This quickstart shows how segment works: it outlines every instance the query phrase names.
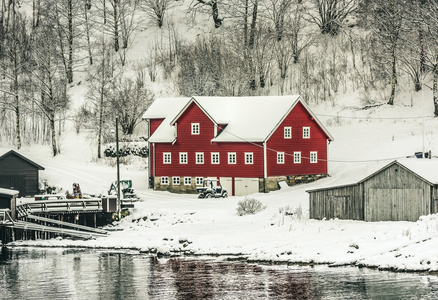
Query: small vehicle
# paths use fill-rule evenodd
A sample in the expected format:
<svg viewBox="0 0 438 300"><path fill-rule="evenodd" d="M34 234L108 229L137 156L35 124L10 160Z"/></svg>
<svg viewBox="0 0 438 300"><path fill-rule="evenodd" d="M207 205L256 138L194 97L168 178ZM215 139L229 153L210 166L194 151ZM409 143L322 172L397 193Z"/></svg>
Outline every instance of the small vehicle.
<svg viewBox="0 0 438 300"><path fill-rule="evenodd" d="M203 181L203 186L196 189L199 194L198 198L217 198L221 197L225 198L228 197L228 193L225 188L223 188L219 180L215 179L208 178Z"/></svg>
<svg viewBox="0 0 438 300"><path fill-rule="evenodd" d="M123 179L125 180L120 180L120 187L122 206L125 204L129 206L132 206L133 202L136 202L140 200L138 196L135 194L132 183L132 180L128 179ZM112 183L108 192L109 195L116 195L117 193L117 181L116 181Z"/></svg>

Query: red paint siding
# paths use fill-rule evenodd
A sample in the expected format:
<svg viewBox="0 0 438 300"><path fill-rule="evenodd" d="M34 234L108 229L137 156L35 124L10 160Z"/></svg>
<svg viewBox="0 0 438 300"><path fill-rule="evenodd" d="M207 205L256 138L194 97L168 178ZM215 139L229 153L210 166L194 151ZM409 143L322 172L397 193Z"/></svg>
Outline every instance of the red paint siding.
<svg viewBox="0 0 438 300"><path fill-rule="evenodd" d="M155 143L155 149L151 146L151 162L150 175L155 176L183 176L206 177L235 177L264 178L263 151L262 143L255 144L242 142L210 143L216 133L214 123L208 117L196 104L192 102L175 123L177 130L177 139L174 144L166 143ZM327 143L328 137L311 116L302 104L298 103L271 136L267 143L267 176L327 174ZM284 139L284 126L292 126L292 139ZM179 152L186 152L188 156L188 164L179 164ZM220 164L211 164L211 152L218 152L220 156ZM293 154L296 150L301 152L301 163L296 165L293 161ZM277 164L277 152L285 152L285 164ZM171 164L163 164L163 152L171 152ZM228 152L236 152L236 164L228 164ZM253 164L245 164L245 152L253 153ZM196 135L191 134L192 123L199 123L200 133ZM318 156L318 163L310 163L310 151L316 151ZM204 153L204 164L196 164L196 156L198 152ZM155 131L162 120L151 120L151 132ZM303 139L303 127L310 127L310 139ZM155 169L151 163L155 162Z"/></svg>
<svg viewBox="0 0 438 300"><path fill-rule="evenodd" d="M173 145L169 144L155 144L156 166L155 176L178 176L229 177L263 177L263 149L261 145L256 146L249 143L211 143L215 133L214 124L196 104L192 103L177 121L177 140ZM191 135L191 123L200 123L200 135ZM188 164L179 164L179 152L188 152ZM211 152L220 152L220 164L211 164ZM254 160L253 164L245 164L245 152L252 152ZM163 152L171 152L171 164L163 164ZM204 152L204 164L196 164L196 152ZM236 152L236 164L228 164L228 152Z"/></svg>
<svg viewBox="0 0 438 300"><path fill-rule="evenodd" d="M273 134L267 143L267 148L272 150L267 150L267 176L294 175L327 174L327 136L307 111L301 103L298 103ZM292 139L284 139L284 127L292 127ZM277 152L285 152L284 164L277 164ZM310 151L317 151L318 163L310 163ZM293 156L294 152L301 152L301 163L295 165ZM303 127L310 127L310 139L303 139Z"/></svg>
<svg viewBox="0 0 438 300"><path fill-rule="evenodd" d="M149 136L151 136L152 135L163 121L165 119L150 119L149 122L150 122L149 125L149 131L150 129Z"/></svg>

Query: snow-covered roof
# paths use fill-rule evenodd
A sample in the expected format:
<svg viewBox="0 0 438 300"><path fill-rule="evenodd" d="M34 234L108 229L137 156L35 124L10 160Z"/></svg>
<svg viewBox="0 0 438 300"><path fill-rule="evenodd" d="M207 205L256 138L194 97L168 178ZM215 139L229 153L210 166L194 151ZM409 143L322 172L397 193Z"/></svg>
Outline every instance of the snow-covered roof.
<svg viewBox="0 0 438 300"><path fill-rule="evenodd" d="M176 130L175 126L170 125L172 120L183 108L190 100L192 98L157 98L151 105L143 115L143 119L164 119L160 126L156 130L152 136L149 139L150 142L158 143L169 142L173 142L176 137Z"/></svg>
<svg viewBox="0 0 438 300"><path fill-rule="evenodd" d="M10 189L2 188L0 188L0 194L12 196L15 196L19 194L19 191Z"/></svg>
<svg viewBox="0 0 438 300"><path fill-rule="evenodd" d="M151 107L147 110L143 116L144 119L165 118L163 122L149 139L152 142L174 142L176 135L176 129L173 125L189 105L194 102L201 108L216 125L221 124L227 124L227 128L211 141L216 142L231 142L244 141L261 142L266 141L283 120L299 101L303 104L315 120L332 141L333 138L310 110L306 103L297 95L291 96L269 96L247 97L203 97L181 98L163 98L155 100Z"/></svg>

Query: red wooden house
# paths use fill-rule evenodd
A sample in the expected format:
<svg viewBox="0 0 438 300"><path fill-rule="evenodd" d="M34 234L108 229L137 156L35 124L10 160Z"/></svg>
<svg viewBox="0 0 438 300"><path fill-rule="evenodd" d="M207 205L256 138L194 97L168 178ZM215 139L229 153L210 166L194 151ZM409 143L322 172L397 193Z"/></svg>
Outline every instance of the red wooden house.
<svg viewBox="0 0 438 300"><path fill-rule="evenodd" d="M263 192L278 189L278 180L292 182L303 177L313 177L327 175L327 145L333 138L319 121L304 101L298 96L262 96L260 97L202 97L180 98L161 98L154 101L143 117L149 123L149 172L150 184L154 189L181 192L194 192L197 185L201 185L205 177L218 177L231 195L244 195L256 192Z"/></svg>

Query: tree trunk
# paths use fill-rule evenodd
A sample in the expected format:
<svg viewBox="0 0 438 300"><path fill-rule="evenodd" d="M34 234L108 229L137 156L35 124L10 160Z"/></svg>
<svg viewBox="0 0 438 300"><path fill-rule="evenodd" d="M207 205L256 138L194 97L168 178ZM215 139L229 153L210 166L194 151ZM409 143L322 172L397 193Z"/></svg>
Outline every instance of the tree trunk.
<svg viewBox="0 0 438 300"><path fill-rule="evenodd" d="M252 19L250 29L250 33L248 47L249 55L249 59L250 81L250 87L251 91L256 89L256 85L255 72L253 64L253 56L255 40L256 28L257 19L258 11L258 0L254 0Z"/></svg>
<svg viewBox="0 0 438 300"><path fill-rule="evenodd" d="M222 20L223 19L219 18L218 5L216 1L217 0L213 0L212 3L212 9L213 19L215 24L215 28L219 28L222 24Z"/></svg>
<svg viewBox="0 0 438 300"><path fill-rule="evenodd" d="M89 62L91 66L93 64L93 60L91 48L90 35L90 31L88 17L88 11L91 7L91 5L90 3L86 3L85 6L85 12L84 10L85 18L85 23L86 35L89 58Z"/></svg>
<svg viewBox="0 0 438 300"><path fill-rule="evenodd" d="M438 63L436 63L435 65L434 63L434 67L433 86L433 92L434 110L434 116L437 117L438 115Z"/></svg>
<svg viewBox="0 0 438 300"><path fill-rule="evenodd" d="M52 146L53 156L55 156L59 153L58 152L56 141L55 121L55 118L54 113L51 113L52 117L50 119L50 126L51 132Z"/></svg>
<svg viewBox="0 0 438 300"><path fill-rule="evenodd" d="M69 49L67 69L67 77L68 83L72 83L73 81L73 14L72 9L73 11L73 5L72 0L69 0L68 3L68 49Z"/></svg>
<svg viewBox="0 0 438 300"><path fill-rule="evenodd" d="M391 90L391 94L388 103L389 105L393 105L394 103L395 92L397 84L396 64L395 50L395 46L394 45L392 52L392 71Z"/></svg>
<svg viewBox="0 0 438 300"><path fill-rule="evenodd" d="M14 71L14 90L15 104L16 124L16 137L17 149L18 151L21 147L21 136L20 117L20 104L18 92L19 88L18 81L18 72L17 51L16 46L15 44Z"/></svg>
<svg viewBox="0 0 438 300"><path fill-rule="evenodd" d="M119 39L118 20L118 1L120 0L114 0L114 7L113 5L114 11L114 48L117 53L119 49Z"/></svg>

